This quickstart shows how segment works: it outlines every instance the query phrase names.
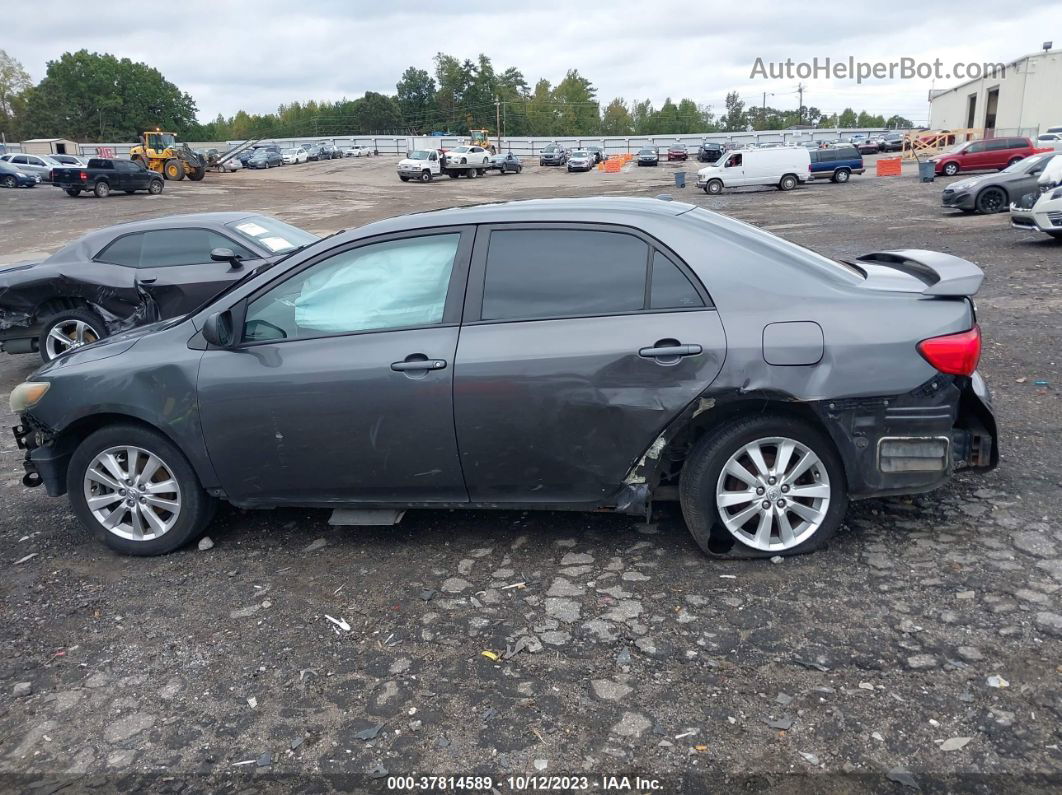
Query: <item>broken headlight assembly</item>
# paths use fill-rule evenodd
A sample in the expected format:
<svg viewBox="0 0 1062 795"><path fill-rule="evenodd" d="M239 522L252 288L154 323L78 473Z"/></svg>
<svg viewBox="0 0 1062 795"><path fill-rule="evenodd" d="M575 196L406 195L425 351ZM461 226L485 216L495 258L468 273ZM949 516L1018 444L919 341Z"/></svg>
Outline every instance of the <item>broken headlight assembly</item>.
<svg viewBox="0 0 1062 795"><path fill-rule="evenodd" d="M16 386L10 393L9 404L13 413L20 414L36 405L40 401L50 388L50 382L23 382Z"/></svg>

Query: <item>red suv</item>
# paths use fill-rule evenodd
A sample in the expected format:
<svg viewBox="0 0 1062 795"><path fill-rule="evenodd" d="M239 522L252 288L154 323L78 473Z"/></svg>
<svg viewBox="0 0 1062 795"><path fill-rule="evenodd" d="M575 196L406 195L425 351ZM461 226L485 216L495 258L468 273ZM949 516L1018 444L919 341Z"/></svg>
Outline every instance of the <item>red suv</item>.
<svg viewBox="0 0 1062 795"><path fill-rule="evenodd" d="M1028 137L1001 137L989 139L966 142L934 158L935 173L950 176L962 171L1001 169L1037 152L1032 142Z"/></svg>
<svg viewBox="0 0 1062 795"><path fill-rule="evenodd" d="M669 147L667 151L667 160L670 161L674 160L685 161L688 159L688 149L683 145L676 144Z"/></svg>

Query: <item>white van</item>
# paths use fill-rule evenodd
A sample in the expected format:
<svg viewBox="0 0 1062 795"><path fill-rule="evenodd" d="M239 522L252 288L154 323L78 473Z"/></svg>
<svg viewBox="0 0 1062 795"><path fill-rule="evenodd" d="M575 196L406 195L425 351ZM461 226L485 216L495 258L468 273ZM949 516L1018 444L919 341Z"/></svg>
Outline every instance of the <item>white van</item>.
<svg viewBox="0 0 1062 795"><path fill-rule="evenodd" d="M759 185L768 186L773 185L784 191L793 189L797 185L808 181L810 174L810 155L807 149L795 147L781 147L768 149L745 149L726 153L714 163L698 171L697 184L708 194L718 194L726 187L753 186Z"/></svg>

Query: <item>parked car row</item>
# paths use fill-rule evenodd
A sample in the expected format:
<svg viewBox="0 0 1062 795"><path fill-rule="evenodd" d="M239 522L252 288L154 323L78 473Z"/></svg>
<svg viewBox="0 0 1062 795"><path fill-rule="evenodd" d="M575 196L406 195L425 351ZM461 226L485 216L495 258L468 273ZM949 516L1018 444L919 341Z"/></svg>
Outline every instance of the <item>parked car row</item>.
<svg viewBox="0 0 1062 795"><path fill-rule="evenodd" d="M766 558L822 548L843 523L849 499L931 491L958 469L987 471L998 464L997 431L987 387L976 370L982 341L971 300L984 278L978 266L949 254L915 250L876 252L840 264L758 229L680 201L597 197L454 208L379 221L322 240L261 214L211 213L128 223L88 235L37 266L0 272L5 347L17 336L27 351L35 339L51 360L9 394L28 488L43 485L51 497L66 495L80 524L114 550L131 555L161 555L193 541L207 529L219 498L242 508L336 507L336 523L395 523L409 507L613 510L647 516L654 500L677 499L690 532L702 550ZM808 152L794 149L729 154L767 159ZM23 320L28 307L43 303L52 314Z"/></svg>

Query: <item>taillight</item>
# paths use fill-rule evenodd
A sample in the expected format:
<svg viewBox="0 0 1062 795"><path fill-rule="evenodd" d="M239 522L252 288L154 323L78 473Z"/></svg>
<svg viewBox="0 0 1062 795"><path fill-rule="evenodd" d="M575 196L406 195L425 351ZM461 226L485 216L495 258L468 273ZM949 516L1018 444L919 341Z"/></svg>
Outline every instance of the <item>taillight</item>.
<svg viewBox="0 0 1062 795"><path fill-rule="evenodd" d="M89 176L86 171L81 171L79 176L82 181L87 181L89 177Z"/></svg>
<svg viewBox="0 0 1062 795"><path fill-rule="evenodd" d="M972 329L960 333L926 339L917 344L918 352L935 368L942 373L969 377L975 370L979 361L981 350L981 336L979 326L975 325Z"/></svg>

